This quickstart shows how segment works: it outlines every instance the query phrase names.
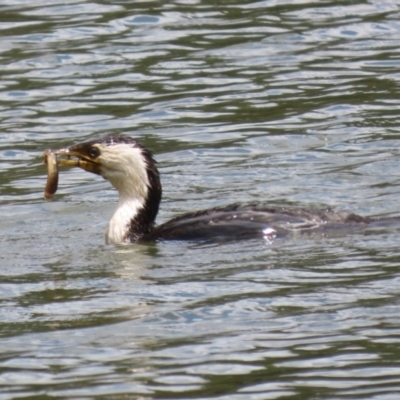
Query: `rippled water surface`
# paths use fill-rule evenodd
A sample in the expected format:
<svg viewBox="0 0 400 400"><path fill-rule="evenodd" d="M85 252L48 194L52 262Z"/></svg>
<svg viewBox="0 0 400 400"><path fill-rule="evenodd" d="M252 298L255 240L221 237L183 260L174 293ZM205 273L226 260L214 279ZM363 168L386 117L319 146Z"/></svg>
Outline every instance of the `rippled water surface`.
<svg viewBox="0 0 400 400"><path fill-rule="evenodd" d="M399 216L399 155L400 6L397 1L199 1L44 1L4 0L0 4L0 213L0 399L28 398L37 399L276 399L398 399L400 388L400 279L399 226L334 235L208 245L178 242L123 246L104 246L104 232L118 196L106 181L80 170L61 170L59 190L53 203L42 200L46 173L41 157L44 149L61 147L107 132L121 132L137 138L158 158L164 192L159 222L183 212L236 202L265 201L313 207L329 206L371 216Z"/></svg>

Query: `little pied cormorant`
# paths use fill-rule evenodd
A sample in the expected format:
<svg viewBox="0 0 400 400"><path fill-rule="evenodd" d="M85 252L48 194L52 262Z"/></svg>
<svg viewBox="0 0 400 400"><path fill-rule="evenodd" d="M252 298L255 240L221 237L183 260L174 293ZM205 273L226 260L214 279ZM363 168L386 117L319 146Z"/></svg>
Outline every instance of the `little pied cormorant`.
<svg viewBox="0 0 400 400"><path fill-rule="evenodd" d="M269 239L293 232L320 232L345 226L367 226L373 220L350 213L328 209L312 210L287 206L270 206L257 203L242 205L237 204L189 213L177 217L159 226L154 225L161 199L162 190L156 162L150 152L135 140L125 135L112 134L63 149L50 151L57 156L57 165L76 166L101 176L112 184L119 194L118 206L109 223L106 233L106 244L113 244L162 240L185 240L240 239L262 237Z"/></svg>

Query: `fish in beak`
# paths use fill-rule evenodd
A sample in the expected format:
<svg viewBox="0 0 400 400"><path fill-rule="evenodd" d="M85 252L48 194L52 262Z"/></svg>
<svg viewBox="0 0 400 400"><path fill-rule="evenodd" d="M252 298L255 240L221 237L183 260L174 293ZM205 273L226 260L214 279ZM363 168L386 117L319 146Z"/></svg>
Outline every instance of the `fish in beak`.
<svg viewBox="0 0 400 400"><path fill-rule="evenodd" d="M100 152L98 148L92 144L84 143L85 144L80 144L67 148L55 150L51 149L46 150L43 155L43 160L46 165L47 163L47 169L48 173L44 196L46 200L51 200L56 192L58 187L58 175L59 173L58 166L77 167L81 168L84 170L101 176L100 163L98 159Z"/></svg>

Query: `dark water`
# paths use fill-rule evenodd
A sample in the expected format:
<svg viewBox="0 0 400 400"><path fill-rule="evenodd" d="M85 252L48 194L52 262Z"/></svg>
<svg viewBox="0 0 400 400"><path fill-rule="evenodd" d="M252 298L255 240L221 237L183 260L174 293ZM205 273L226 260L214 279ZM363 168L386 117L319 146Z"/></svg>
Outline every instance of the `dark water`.
<svg viewBox="0 0 400 400"><path fill-rule="evenodd" d="M46 399L272 399L398 399L400 388L400 279L399 226L327 237L296 237L271 243L256 241L211 245L166 242L152 245L104 246L104 232L117 198L109 183L79 170L62 170L56 201L47 204L43 199L46 171L40 160L44 149L64 146L108 131L133 135L154 152L160 164L164 193L159 222L181 212L237 202L264 200L308 206L329 206L371 216L399 216L399 155L400 5L394 1L196 1L27 1L7 0L0 2L0 228L0 400L17 398Z"/></svg>

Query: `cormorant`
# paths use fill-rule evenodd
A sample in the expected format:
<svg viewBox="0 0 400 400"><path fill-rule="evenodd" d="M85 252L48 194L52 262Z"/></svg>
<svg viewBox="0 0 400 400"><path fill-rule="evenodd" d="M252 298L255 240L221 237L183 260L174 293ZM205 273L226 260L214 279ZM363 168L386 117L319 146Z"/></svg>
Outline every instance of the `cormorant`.
<svg viewBox="0 0 400 400"><path fill-rule="evenodd" d="M142 242L160 240L232 240L262 237L269 239L295 232L324 232L329 229L335 229L347 226L365 226L374 220L351 213L329 209L313 210L288 206L277 206L255 203L245 205L235 204L227 206L192 212L177 217L161 225L156 226L155 221L161 199L162 191L157 164L149 150L140 145L137 141L125 135L111 134L64 149L45 151L45 158L52 154L53 176L53 187L47 197L51 198L56 190L57 165L66 166L76 166L101 176L112 184L119 194L118 205L108 225L105 237L107 245L130 242Z"/></svg>

